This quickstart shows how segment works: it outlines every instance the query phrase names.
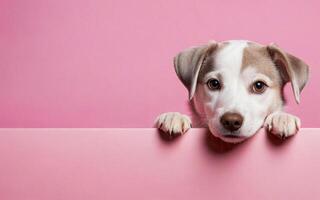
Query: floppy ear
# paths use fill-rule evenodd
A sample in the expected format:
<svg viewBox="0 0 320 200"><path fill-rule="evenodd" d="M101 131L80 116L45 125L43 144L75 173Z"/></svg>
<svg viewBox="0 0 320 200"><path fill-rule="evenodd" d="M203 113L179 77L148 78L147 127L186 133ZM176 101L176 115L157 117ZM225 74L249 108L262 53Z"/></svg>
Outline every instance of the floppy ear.
<svg viewBox="0 0 320 200"><path fill-rule="evenodd" d="M291 82L292 89L295 97L296 102L299 103L300 101L300 94L301 92L308 80L309 72L308 65L305 63L300 59L283 51L277 46L275 44L271 44L267 46L268 51L273 61L278 68L279 66L280 73L284 83Z"/></svg>
<svg viewBox="0 0 320 200"><path fill-rule="evenodd" d="M176 73L179 78L186 88L188 89L189 93L189 101L193 98L196 88L198 76L202 65L206 57L210 54L216 49L217 45L217 44L214 40L206 45L199 46L190 48L183 51L178 54L174 59L174 65Z"/></svg>

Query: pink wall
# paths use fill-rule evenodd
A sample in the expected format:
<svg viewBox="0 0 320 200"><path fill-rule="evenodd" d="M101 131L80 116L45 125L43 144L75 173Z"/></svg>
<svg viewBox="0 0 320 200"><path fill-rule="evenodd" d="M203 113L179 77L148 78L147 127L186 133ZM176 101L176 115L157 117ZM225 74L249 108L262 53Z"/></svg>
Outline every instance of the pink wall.
<svg viewBox="0 0 320 200"><path fill-rule="evenodd" d="M311 79L303 93L301 106L294 105L291 98L288 110L300 116L304 127L319 127L320 111L320 101L319 86L320 80L319 57L320 47L319 42L320 28L317 21L320 17L319 1L263 1L220 1L216 0L196 1L185 1L175 0L171 1L123 0L31 0L27 1L11 0L2 0L0 4L0 127L150 127L156 115L166 111L179 111L187 113L187 92L175 75L172 65L172 57L179 51L192 45L204 43L211 39L219 40L236 39L248 39L264 43L274 42L290 52L304 59L311 67Z"/></svg>

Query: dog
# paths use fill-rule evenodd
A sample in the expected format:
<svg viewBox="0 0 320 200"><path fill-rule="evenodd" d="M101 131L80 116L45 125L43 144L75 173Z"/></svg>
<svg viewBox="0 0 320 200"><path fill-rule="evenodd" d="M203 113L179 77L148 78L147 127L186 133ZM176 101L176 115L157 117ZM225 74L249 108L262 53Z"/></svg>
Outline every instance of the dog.
<svg viewBox="0 0 320 200"><path fill-rule="evenodd" d="M263 45L255 42L243 40L231 40L221 42L211 41L207 44L186 49L174 57L174 65L175 71L180 80L187 89L189 94L190 105L193 111L193 123L198 127L207 127L214 136L228 143L238 143L243 141L257 133L259 129L265 127L267 131L284 139L297 133L301 125L299 118L283 111L285 101L283 89L286 83L291 83L293 93L296 102L300 103L300 94L308 80L309 72L309 67L304 61L286 52L275 44ZM174 135L182 134L191 128L191 121L190 117L176 112L170 112L159 115L155 122L155 126L164 132Z"/></svg>

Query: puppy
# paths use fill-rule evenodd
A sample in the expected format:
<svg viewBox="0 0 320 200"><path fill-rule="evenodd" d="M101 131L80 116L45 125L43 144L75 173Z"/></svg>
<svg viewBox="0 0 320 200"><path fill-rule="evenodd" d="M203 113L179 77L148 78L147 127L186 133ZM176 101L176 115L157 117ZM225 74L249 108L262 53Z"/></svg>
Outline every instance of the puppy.
<svg viewBox="0 0 320 200"><path fill-rule="evenodd" d="M219 42L212 41L205 45L193 47L180 52L174 59L174 65L176 73L183 85L188 89L190 104L194 112L193 121L196 127L208 127L212 134L217 137L226 142L235 143L241 142L255 134L260 128L265 127L269 132L278 136L284 138L294 135L300 129L300 121L297 117L282 111L284 103L283 89L286 83L290 81L296 102L299 103L300 99L300 94L308 79L308 66L300 59L284 51L273 43L266 46L254 42L238 40ZM156 121L156 127L170 134L184 134L191 126L191 121L189 117L176 112L170 112L159 115Z"/></svg>

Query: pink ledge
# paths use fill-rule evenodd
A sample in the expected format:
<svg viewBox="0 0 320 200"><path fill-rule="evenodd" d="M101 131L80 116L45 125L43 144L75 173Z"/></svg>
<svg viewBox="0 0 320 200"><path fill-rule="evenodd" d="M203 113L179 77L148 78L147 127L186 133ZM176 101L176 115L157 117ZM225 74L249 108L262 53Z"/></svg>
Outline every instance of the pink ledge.
<svg viewBox="0 0 320 200"><path fill-rule="evenodd" d="M236 199L320 199L320 129L302 129L298 135L283 142L268 136L262 132L243 144L233 146L225 145L209 138L205 129L192 129L184 136L170 140L160 135L156 129L0 129L0 200L43 200L74 199L78 200L142 199Z"/></svg>

